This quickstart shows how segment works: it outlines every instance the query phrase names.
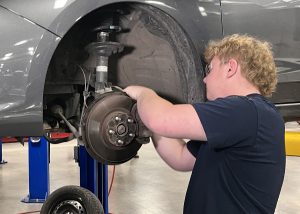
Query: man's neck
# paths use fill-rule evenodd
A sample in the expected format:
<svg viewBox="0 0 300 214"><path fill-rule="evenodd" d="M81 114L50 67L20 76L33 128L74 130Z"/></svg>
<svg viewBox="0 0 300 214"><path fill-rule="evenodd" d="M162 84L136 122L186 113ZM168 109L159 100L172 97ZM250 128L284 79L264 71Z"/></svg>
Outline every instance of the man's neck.
<svg viewBox="0 0 300 214"><path fill-rule="evenodd" d="M244 96L255 93L260 94L260 91L251 83L243 77L238 78L240 79L230 82L229 81L225 91L223 92L228 96L233 95Z"/></svg>

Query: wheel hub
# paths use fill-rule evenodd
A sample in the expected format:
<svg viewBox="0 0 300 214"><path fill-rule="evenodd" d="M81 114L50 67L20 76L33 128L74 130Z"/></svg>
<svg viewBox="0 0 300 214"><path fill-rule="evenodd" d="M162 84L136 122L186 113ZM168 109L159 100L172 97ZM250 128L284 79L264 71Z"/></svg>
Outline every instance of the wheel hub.
<svg viewBox="0 0 300 214"><path fill-rule="evenodd" d="M103 126L107 127L107 133L106 133L108 141L112 144L116 146L125 146L132 142L134 138L137 127L136 123L134 123L132 118L130 114L121 112L113 112L111 116L108 117L107 124L105 122Z"/></svg>
<svg viewBox="0 0 300 214"><path fill-rule="evenodd" d="M65 200L67 201L63 201L55 207L54 214L84 214L86 213L84 207L78 201L70 200Z"/></svg>
<svg viewBox="0 0 300 214"><path fill-rule="evenodd" d="M131 112L135 102L129 97L122 92L110 92L103 94L88 107L82 122L82 138L88 152L94 159L106 164L117 164L125 162L135 156L141 145L136 139L136 135L138 128L138 124Z"/></svg>

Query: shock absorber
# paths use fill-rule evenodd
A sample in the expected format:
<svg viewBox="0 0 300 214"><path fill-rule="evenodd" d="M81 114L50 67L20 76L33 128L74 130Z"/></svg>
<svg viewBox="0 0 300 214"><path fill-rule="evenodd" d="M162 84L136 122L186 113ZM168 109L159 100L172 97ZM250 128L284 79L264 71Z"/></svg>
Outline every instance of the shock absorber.
<svg viewBox="0 0 300 214"><path fill-rule="evenodd" d="M121 26L108 25L110 26L101 26L94 29L97 34L97 41L89 44L86 49L90 54L96 56L96 64L95 69L96 73L95 84L95 95L104 93L112 90L111 85L108 81L108 63L109 57L113 54L119 53L119 52L123 51L124 47L121 43L109 41L110 33L113 33L121 31Z"/></svg>

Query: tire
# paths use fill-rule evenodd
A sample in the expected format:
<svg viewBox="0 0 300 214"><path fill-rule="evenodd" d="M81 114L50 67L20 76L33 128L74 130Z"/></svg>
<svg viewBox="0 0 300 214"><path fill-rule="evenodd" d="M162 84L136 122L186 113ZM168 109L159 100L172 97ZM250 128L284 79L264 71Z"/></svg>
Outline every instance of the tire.
<svg viewBox="0 0 300 214"><path fill-rule="evenodd" d="M49 195L47 199L44 203L41 209L41 214L61 214L65 213L84 214L104 214L103 208L98 198L90 191L84 188L78 186L74 186L70 185L71 186L65 186L56 190Z"/></svg>

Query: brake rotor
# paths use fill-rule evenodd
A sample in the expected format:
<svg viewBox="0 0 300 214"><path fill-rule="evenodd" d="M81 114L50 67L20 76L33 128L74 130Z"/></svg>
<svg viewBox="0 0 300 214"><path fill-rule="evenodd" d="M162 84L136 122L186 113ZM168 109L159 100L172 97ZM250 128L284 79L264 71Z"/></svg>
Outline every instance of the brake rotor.
<svg viewBox="0 0 300 214"><path fill-rule="evenodd" d="M125 162L129 160L135 156L142 145L136 140L135 135L138 128L137 122L131 113L131 111L135 103L130 97L121 92L109 92L104 94L103 94L88 107L82 122L82 132L83 142L89 154L95 159L105 164L117 164Z"/></svg>

